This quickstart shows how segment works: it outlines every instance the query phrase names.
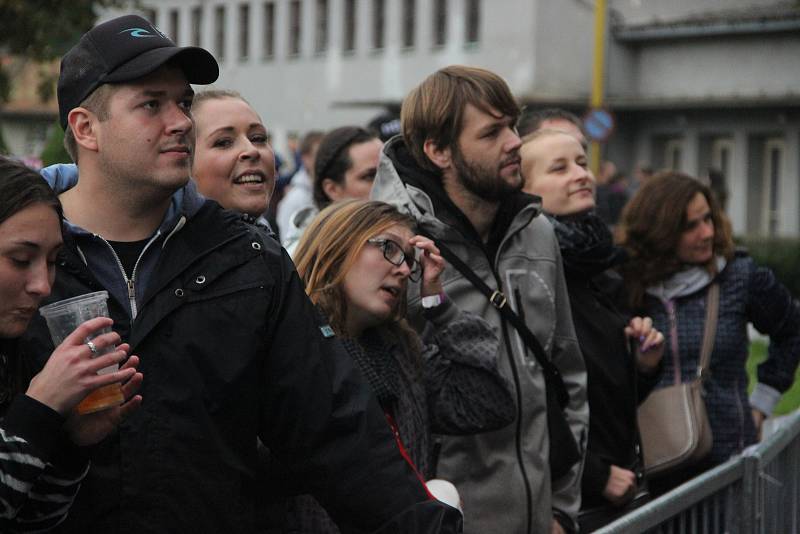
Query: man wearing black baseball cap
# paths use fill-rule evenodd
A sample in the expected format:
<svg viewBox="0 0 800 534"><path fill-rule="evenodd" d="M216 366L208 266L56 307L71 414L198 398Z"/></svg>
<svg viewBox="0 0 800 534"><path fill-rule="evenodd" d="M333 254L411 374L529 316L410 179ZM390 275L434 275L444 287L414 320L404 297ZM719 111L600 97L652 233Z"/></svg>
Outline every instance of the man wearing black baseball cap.
<svg viewBox="0 0 800 534"><path fill-rule="evenodd" d="M110 293L109 310L116 330L141 358L143 405L136 415L122 422L117 433L91 450L92 467L61 531L119 533L213 532L250 533L255 531L255 495L267 481L256 480L256 437L268 445L287 492L311 492L325 505L344 532L456 532L461 516L452 508L431 499L411 466L403 461L376 401L328 326L315 313L287 255L264 231L198 195L189 177L192 83L212 83L219 73L215 59L201 48L179 48L140 16L124 16L91 29L63 59L58 91L61 122L79 168L79 180L45 172L64 205L64 247L57 264L58 274L48 303L104 288ZM43 320L33 323L22 344L30 356L50 354L52 345Z"/></svg>

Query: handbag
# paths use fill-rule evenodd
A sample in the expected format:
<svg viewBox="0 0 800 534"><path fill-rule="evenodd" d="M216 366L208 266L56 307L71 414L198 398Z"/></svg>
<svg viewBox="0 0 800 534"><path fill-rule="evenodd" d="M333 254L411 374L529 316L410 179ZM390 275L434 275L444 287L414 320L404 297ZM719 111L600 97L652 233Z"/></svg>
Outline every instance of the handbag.
<svg viewBox="0 0 800 534"><path fill-rule="evenodd" d="M637 416L643 451L646 474L651 477L663 475L695 464L709 454L713 443L713 437L705 405L703 386L708 374L708 366L715 339L719 301L719 285L715 281L709 288L706 301L706 314L703 339L696 378L686 383L680 382L680 365L676 348L672 351L676 371L675 384L653 391L638 408Z"/></svg>
<svg viewBox="0 0 800 534"><path fill-rule="evenodd" d="M503 321L504 335L506 331L506 321L516 329L527 349L531 351L542 369L545 382L547 424L549 439L549 461L551 482L557 480L566 474L582 457L577 444L565 416L564 411L569 402L569 394L558 369L550 360L535 335L526 325L524 320L511 309L504 294L498 290L493 290L448 247L441 243L436 243L443 257L464 276L483 294L500 314Z"/></svg>

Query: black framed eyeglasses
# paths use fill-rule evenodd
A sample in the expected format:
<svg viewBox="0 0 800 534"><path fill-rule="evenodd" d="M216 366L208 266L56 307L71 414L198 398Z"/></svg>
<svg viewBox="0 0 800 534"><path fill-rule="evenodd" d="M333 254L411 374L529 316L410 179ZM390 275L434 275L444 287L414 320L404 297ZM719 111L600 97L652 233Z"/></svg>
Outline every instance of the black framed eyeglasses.
<svg viewBox="0 0 800 534"><path fill-rule="evenodd" d="M367 242L378 247L382 250L384 258L392 264L398 266L405 262L408 266L410 270L409 279L414 282L420 281L422 270L421 265L414 257L409 255L403 250L401 246L391 239L383 238L370 238Z"/></svg>

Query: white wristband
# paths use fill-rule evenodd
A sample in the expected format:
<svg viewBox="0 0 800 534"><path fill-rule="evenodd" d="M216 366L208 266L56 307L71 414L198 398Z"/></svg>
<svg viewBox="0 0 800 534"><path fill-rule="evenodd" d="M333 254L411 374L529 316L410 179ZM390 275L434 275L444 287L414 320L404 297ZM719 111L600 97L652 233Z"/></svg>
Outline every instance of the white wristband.
<svg viewBox="0 0 800 534"><path fill-rule="evenodd" d="M422 308L427 309L434 308L442 304L443 300L442 294L437 294L429 296L422 297L421 302Z"/></svg>

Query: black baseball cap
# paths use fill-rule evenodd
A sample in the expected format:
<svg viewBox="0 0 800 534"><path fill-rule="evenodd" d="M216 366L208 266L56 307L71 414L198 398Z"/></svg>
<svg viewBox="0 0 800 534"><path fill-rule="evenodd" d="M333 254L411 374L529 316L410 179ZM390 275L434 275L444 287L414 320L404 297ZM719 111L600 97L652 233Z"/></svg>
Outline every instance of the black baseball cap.
<svg viewBox="0 0 800 534"><path fill-rule="evenodd" d="M66 130L68 114L102 84L131 81L147 75L172 60L181 68L190 84L210 84L218 78L219 68L214 56L204 49L197 47L179 47L144 18L136 15L125 15L97 25L82 36L80 40L62 59L57 91L61 126Z"/></svg>

